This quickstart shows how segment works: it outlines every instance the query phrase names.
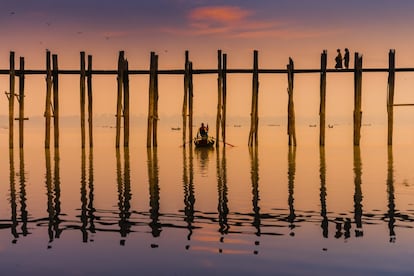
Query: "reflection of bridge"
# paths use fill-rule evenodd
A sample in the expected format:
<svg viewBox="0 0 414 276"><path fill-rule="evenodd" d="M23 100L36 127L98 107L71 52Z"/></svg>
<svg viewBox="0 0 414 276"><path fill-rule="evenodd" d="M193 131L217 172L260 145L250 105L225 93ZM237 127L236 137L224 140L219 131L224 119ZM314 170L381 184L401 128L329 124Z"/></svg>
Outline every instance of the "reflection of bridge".
<svg viewBox="0 0 414 276"><path fill-rule="evenodd" d="M263 235L272 236L285 235L287 230L291 236L295 236L295 229L309 223L320 226L322 237L349 238L363 236L363 224L379 224L384 222L388 224L390 242L396 241L395 227L413 227L406 224L414 221L414 212L399 213L395 207L392 147L388 152L388 174L386 182L388 198L388 210L385 214L378 211L367 213L363 211L362 178L362 165L359 146L354 148L354 206L353 217L345 217L341 214L330 213L326 203L327 191L325 180L326 171L324 147L320 149L320 212L295 209L294 199L295 169L296 158L295 147L290 147L288 154L288 197L286 209L274 209L270 212L263 213L260 208L259 161L257 148L250 149L252 197L252 211L244 213L230 211L228 203L228 196L226 158L226 148L216 150L217 195L218 201L217 212L204 212L195 208L196 204L194 176L194 161L192 149L183 149L183 190L184 200L183 209L173 213L160 213L159 167L156 149L148 149L147 159L149 186L149 211L132 210L130 203L132 199L129 157L129 149L125 147L122 155L119 149L116 153L116 163L118 202L118 210L97 210L94 206L94 185L93 152L86 153L82 150L81 163L80 212L76 219L67 219L61 210L60 195L61 195L60 184L59 150L54 150L52 163L50 150L45 150L46 171L45 176L45 185L47 197L47 208L48 216L44 218L31 218L26 203L26 183L23 150L20 150L19 174L15 172L13 150L10 151L10 202L11 218L1 220L0 229L10 229L14 244L19 238L30 235L29 229L38 228L47 228L50 248L55 239L59 239L62 233L69 230L81 231L82 235L82 242L93 242L92 234L110 232L119 233L121 237L120 245L124 245L129 234L133 232L151 233L154 238L160 237L164 228L185 229L188 242L185 248L190 249L192 234L196 231L216 225L221 237L219 242L224 243L226 238L233 234L256 235L255 246L261 245L258 237ZM202 158L214 156L213 151ZM19 186L16 185L16 174L19 179ZM335 228L335 233L331 233L330 228ZM151 247L159 247L154 242Z"/></svg>

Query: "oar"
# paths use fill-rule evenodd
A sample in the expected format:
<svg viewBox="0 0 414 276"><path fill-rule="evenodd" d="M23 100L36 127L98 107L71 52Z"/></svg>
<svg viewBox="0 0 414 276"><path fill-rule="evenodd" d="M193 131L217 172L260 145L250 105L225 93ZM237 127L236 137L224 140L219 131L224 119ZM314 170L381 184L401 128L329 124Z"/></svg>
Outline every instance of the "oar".
<svg viewBox="0 0 414 276"><path fill-rule="evenodd" d="M183 147L183 146L192 142L193 142L194 138L189 141L179 146L182 147Z"/></svg>
<svg viewBox="0 0 414 276"><path fill-rule="evenodd" d="M230 147L234 147L236 146L229 143L225 142L221 140L218 140L221 142L226 144L227 145L232 146ZM213 137L210 137L214 140L217 140Z"/></svg>

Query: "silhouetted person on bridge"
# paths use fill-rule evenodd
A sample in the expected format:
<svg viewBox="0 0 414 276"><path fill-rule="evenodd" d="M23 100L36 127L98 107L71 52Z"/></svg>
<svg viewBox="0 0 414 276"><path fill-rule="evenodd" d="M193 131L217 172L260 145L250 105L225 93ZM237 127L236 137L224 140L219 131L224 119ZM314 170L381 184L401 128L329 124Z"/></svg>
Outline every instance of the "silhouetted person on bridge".
<svg viewBox="0 0 414 276"><path fill-rule="evenodd" d="M348 48L345 48L344 61L344 65L347 70L349 67L349 63L350 57Z"/></svg>
<svg viewBox="0 0 414 276"><path fill-rule="evenodd" d="M342 66L342 55L340 49L337 49L337 53L338 53L336 57L335 58L335 63L336 61L335 68L336 69L340 69L344 68Z"/></svg>

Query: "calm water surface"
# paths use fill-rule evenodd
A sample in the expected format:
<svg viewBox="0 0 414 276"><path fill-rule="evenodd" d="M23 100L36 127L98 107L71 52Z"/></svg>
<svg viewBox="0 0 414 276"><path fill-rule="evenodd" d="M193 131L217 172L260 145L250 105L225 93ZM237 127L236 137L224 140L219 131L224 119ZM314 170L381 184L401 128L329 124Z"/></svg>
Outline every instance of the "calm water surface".
<svg viewBox="0 0 414 276"><path fill-rule="evenodd" d="M414 153L414 134L399 135L395 146L387 148L384 128L371 127L364 130L362 147L352 147L352 130L348 127L337 127L326 132L328 144L323 150L318 145L318 129L305 127L299 130L298 148L288 148L285 127L262 127L260 135L261 142L255 151L246 147L248 127L228 129L228 136L233 147L203 150L180 146L181 133L163 127L158 149L146 149L144 128L133 129L130 149L114 150L115 130L110 128L96 128L94 149L81 151L79 129L62 129L60 150L43 150L43 129L27 128L25 151L7 149L7 130L0 131L1 153L0 220L0 263L4 274L71 275L213 275L234 274L242 275L331 274L414 274L414 175L412 164Z"/></svg>

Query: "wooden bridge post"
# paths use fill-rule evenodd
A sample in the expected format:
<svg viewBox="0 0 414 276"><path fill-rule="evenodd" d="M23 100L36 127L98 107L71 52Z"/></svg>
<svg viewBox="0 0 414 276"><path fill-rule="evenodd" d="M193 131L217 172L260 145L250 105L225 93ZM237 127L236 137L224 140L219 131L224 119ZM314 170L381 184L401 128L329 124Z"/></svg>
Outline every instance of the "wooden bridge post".
<svg viewBox="0 0 414 276"><path fill-rule="evenodd" d="M291 146L291 145L295 146L297 145L296 140L295 121L294 102L293 98L294 80L294 64L292 58L289 58L289 64L287 65L288 77L288 137L289 135L288 141L288 145Z"/></svg>
<svg viewBox="0 0 414 276"><path fill-rule="evenodd" d="M320 85L320 108L319 112L320 120L320 126L319 145L324 147L325 143L325 139L326 117L326 112L325 114L326 106L326 79L327 57L327 52L328 51L324 50L321 55L321 64Z"/></svg>
<svg viewBox="0 0 414 276"><path fill-rule="evenodd" d="M217 83L218 87L217 94L217 107L216 126L216 147L219 147L220 128L222 111L222 88L223 90L222 81L222 51L218 49L217 55L218 53L217 59L218 57L218 74Z"/></svg>
<svg viewBox="0 0 414 276"><path fill-rule="evenodd" d="M222 83L222 104L223 108L222 113L222 138L223 146L227 145L226 144L226 115L227 107L226 109L227 97L227 54L223 54Z"/></svg>
<svg viewBox="0 0 414 276"><path fill-rule="evenodd" d="M53 55L52 56L52 63L53 69L52 73L53 77L53 105L54 137L54 147L57 148L59 147L59 104L58 83L58 58L56 54L55 54Z"/></svg>
<svg viewBox="0 0 414 276"><path fill-rule="evenodd" d="M394 51L393 49L389 51L389 63L388 76L387 97L387 104L388 124L388 145L392 145L393 143L393 114L394 100L395 78L395 49Z"/></svg>
<svg viewBox="0 0 414 276"><path fill-rule="evenodd" d="M19 107L19 119L18 117L19 125L19 147L23 149L24 139L24 119L25 121L24 114L24 106L25 90L24 92L25 84L25 72L24 74L25 66L24 57L20 57L20 64L19 85L19 93L18 97Z"/></svg>
<svg viewBox="0 0 414 276"><path fill-rule="evenodd" d="M85 67L85 52L81 51L83 52L80 52L80 107L81 127L81 145L82 149L85 148L85 135L86 137L85 128L85 80L86 76Z"/></svg>
<svg viewBox="0 0 414 276"><path fill-rule="evenodd" d="M89 146L93 148L93 105L92 86L92 56L88 54L88 65L87 80L87 84L88 104L88 115L89 135Z"/></svg>
<svg viewBox="0 0 414 276"><path fill-rule="evenodd" d="M182 134L182 139L183 147L187 146L186 145L186 136L188 108L188 89L189 69L189 52L185 50L185 54L184 79L184 93L183 97L182 116L183 121L182 124L183 131Z"/></svg>
<svg viewBox="0 0 414 276"><path fill-rule="evenodd" d="M124 120L124 147L129 147L130 121L130 105L129 84L129 67L128 62L129 61L125 60L124 65L124 76L123 80L124 98L124 108L123 112Z"/></svg>
<svg viewBox="0 0 414 276"><path fill-rule="evenodd" d="M9 91L8 95L9 105L9 147L11 150L14 146L14 109L15 87L15 54L14 52L10 52L10 58L9 79Z"/></svg>
<svg viewBox="0 0 414 276"><path fill-rule="evenodd" d="M258 92L259 88L258 71L258 51L254 49L253 66L252 88L252 94L251 117L251 123L249 137L249 141L248 143L249 147L256 146L257 146L258 140L257 142L258 120Z"/></svg>
<svg viewBox="0 0 414 276"><path fill-rule="evenodd" d="M189 105L189 140L192 141L193 137L193 63L191 62L189 62L189 80L188 87L189 99L188 97ZM192 147L192 143L190 143L190 147Z"/></svg>
<svg viewBox="0 0 414 276"><path fill-rule="evenodd" d="M116 148L120 148L120 138L121 132L120 127L121 129L122 109L123 79L124 71L123 67L124 63L124 51L120 51L119 54L118 63L117 84L117 96L116 127Z"/></svg>
<svg viewBox="0 0 414 276"><path fill-rule="evenodd" d="M46 51L46 92L45 113L44 112L45 119L45 149L49 149L50 148L51 116L52 111L51 109L52 101L51 103L52 89L52 81L51 60L51 55L50 51Z"/></svg>
<svg viewBox="0 0 414 276"><path fill-rule="evenodd" d="M153 78L154 78L153 84L154 82L153 91L153 99L154 97L153 104L153 135L152 139L154 148L155 147L157 147L157 133L158 133L157 129L158 119L159 121L158 114L158 100L159 96L158 91L158 55L154 55L154 74Z"/></svg>
<svg viewBox="0 0 414 276"><path fill-rule="evenodd" d="M156 81L157 67L157 58L155 52L151 52L150 59L150 64L149 87L149 100L148 113L147 136L147 147L151 147L152 144L153 146L155 141L154 136L154 127L157 123L153 121L157 119L155 116L155 111L156 113L155 107L156 103L155 102L157 97L156 93L157 85Z"/></svg>
<svg viewBox="0 0 414 276"><path fill-rule="evenodd" d="M360 135L362 119L362 113L361 109L362 103L362 56L360 56L356 51L355 55L355 59L354 80L354 135L354 144L355 146L360 145L360 139L361 135Z"/></svg>

